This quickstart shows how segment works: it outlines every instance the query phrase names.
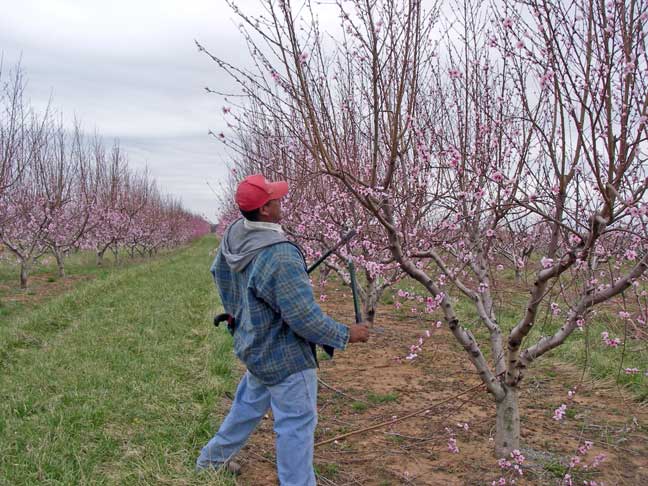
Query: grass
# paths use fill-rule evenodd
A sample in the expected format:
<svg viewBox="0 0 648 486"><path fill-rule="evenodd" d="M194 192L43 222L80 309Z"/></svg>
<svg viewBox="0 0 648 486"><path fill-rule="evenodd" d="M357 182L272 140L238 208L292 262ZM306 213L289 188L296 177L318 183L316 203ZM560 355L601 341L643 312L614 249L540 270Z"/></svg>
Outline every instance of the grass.
<svg viewBox="0 0 648 486"><path fill-rule="evenodd" d="M214 432L220 419L220 398L224 392L234 390L230 336L223 330L214 330L210 320L219 303L207 270L216 241L211 236L184 250L150 262L110 272L102 278L80 284L73 290L13 319L4 319L0 325L0 485L63 484L203 484L206 478L193 472L194 462L200 448ZM233 484L231 479L214 475L211 484Z"/></svg>
<svg viewBox="0 0 648 486"><path fill-rule="evenodd" d="M317 476L323 476L330 479L335 478L339 473L339 465L334 463L323 463L319 464L316 464L314 468Z"/></svg>
<svg viewBox="0 0 648 486"><path fill-rule="evenodd" d="M152 258L131 258L123 252L119 257L119 262L115 261L113 254L104 256L103 266L97 266L95 253L91 251L80 251L72 253L65 259L66 278L59 278L55 258L48 254L41 257L30 271L28 283L28 288L24 290L19 288L19 276L20 268L11 254L6 250L0 254L0 322L34 308L71 289L81 280L98 279L108 278L113 272L118 272L125 267L130 267L162 258L169 254L167 250Z"/></svg>
<svg viewBox="0 0 648 486"><path fill-rule="evenodd" d="M568 408L565 412L565 416L569 419L573 419L576 417L577 413L577 411L573 408Z"/></svg>
<svg viewBox="0 0 648 486"><path fill-rule="evenodd" d="M394 392L389 392L385 394L373 393L367 393L367 400L371 403L376 405L381 404L397 401L398 399L398 393Z"/></svg>
<svg viewBox="0 0 648 486"><path fill-rule="evenodd" d="M363 412L363 411L367 410L368 406L366 403L357 401L351 404L351 408L356 412Z"/></svg>

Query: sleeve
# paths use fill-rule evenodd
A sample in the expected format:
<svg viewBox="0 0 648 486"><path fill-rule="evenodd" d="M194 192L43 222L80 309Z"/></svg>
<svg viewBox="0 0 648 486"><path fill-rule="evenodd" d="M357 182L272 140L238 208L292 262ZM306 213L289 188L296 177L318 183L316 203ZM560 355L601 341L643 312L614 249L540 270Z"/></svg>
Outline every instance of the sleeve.
<svg viewBox="0 0 648 486"><path fill-rule="evenodd" d="M222 262L223 256L220 247L210 269L216 287L225 312L232 315L235 313L233 308L232 303L235 300L233 294L233 284L229 268Z"/></svg>
<svg viewBox="0 0 648 486"><path fill-rule="evenodd" d="M304 267L303 258L297 249L290 244L274 245L272 253L258 276L256 287L257 296L263 300L281 315L282 319L294 332L310 342L321 345L328 345L338 349L345 349L349 340L349 328L324 314L314 298L309 279Z"/></svg>

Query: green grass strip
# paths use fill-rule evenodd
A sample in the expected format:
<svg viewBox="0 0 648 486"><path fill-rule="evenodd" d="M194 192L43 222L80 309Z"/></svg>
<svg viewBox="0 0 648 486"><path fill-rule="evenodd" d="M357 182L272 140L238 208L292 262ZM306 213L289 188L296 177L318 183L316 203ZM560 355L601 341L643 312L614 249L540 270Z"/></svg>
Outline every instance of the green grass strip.
<svg viewBox="0 0 648 486"><path fill-rule="evenodd" d="M232 342L224 330L215 330L210 321L219 304L208 270L216 243L214 237L206 237L188 248L165 258L117 271L104 278L81 284L75 289L22 316L0 324L0 484L204 484L205 478L193 472L194 462L201 446L212 434L220 419L219 408L221 394L234 388ZM230 479L214 477L210 484L233 484Z"/></svg>

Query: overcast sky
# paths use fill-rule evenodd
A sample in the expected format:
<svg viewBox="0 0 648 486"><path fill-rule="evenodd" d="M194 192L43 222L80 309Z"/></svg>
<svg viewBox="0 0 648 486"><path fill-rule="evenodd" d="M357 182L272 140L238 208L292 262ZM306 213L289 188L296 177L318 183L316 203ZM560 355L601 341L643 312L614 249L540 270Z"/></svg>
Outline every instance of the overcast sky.
<svg viewBox="0 0 648 486"><path fill-rule="evenodd" d="M186 208L213 220L215 216L215 200L207 182L215 187L225 174L224 163L226 154L221 144L206 134L210 128L216 132L223 128L222 101L204 91L204 87L226 90L233 85L205 55L198 52L194 44L195 38L216 55L238 63L246 62L248 56L232 14L223 0L0 0L0 49L5 65L13 65L22 55L22 65L28 80L28 95L35 107L44 107L51 96L55 108L62 112L68 121L78 116L87 132L97 131L109 144L117 137L127 152L131 166L138 168L147 165L163 190L181 197ZM242 8L258 6L255 0L238 0Z"/></svg>

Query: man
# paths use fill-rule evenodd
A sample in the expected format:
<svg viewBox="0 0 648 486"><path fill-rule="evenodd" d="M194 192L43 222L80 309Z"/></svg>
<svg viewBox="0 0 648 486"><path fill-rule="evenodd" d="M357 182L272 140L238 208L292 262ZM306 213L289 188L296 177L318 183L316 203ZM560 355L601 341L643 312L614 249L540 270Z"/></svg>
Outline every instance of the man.
<svg viewBox="0 0 648 486"><path fill-rule="evenodd" d="M235 318L234 351L248 368L238 386L232 407L217 433L202 450L196 465L198 470L226 466L235 473L238 467L229 461L241 448L269 408L273 411L278 475L281 486L311 486L316 484L313 466L314 433L317 422L317 361L310 343L345 349L348 343L368 341L368 327L363 323L348 327L325 315L315 301L307 273L304 258L299 248L287 240L279 223L282 217L280 199L288 193L288 184L283 181L271 183L262 175L252 175L243 180L237 188L235 200L244 217L231 224L226 230L211 270L218 288L225 311Z"/></svg>

